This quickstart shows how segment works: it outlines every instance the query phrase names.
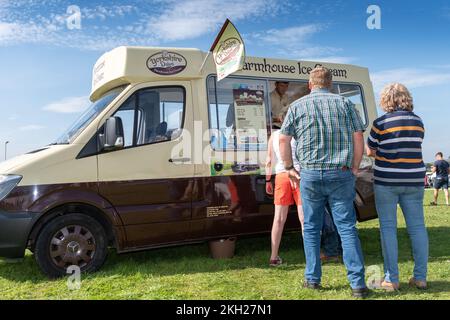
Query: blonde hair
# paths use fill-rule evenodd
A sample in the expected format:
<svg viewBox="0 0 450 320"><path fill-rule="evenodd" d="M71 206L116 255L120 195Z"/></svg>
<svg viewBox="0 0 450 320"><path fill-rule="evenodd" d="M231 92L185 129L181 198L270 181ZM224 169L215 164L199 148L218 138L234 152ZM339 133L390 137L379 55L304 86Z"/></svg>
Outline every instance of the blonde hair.
<svg viewBox="0 0 450 320"><path fill-rule="evenodd" d="M393 83L386 86L382 91L381 96L380 105L385 112L389 113L399 109L407 111L412 111L414 108L413 99L408 89L403 85L399 83Z"/></svg>
<svg viewBox="0 0 450 320"><path fill-rule="evenodd" d="M310 73L310 80L309 80L311 85L314 86L322 88L327 88L331 87L332 81L332 75L329 69L326 68L322 66L321 66L314 68Z"/></svg>

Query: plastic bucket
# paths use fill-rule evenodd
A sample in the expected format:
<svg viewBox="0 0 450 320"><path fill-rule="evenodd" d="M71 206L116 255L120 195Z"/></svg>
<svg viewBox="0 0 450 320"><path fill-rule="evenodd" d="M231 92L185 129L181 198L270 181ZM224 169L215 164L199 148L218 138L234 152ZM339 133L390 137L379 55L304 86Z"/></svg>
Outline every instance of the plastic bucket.
<svg viewBox="0 0 450 320"><path fill-rule="evenodd" d="M212 241L209 242L209 246L211 254L214 259L226 259L231 258L233 257L235 252L236 238L229 238L225 239L221 239Z"/></svg>

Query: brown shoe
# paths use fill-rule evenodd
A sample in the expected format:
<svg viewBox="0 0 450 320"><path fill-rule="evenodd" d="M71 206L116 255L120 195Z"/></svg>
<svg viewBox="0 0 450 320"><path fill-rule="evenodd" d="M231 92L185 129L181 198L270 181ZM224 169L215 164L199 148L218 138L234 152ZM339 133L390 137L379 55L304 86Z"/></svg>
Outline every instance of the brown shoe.
<svg viewBox="0 0 450 320"><path fill-rule="evenodd" d="M427 283L426 281L416 280L415 278L411 278L409 281L409 285L412 287L416 287L418 289L423 290L427 289Z"/></svg>
<svg viewBox="0 0 450 320"><path fill-rule="evenodd" d="M380 288L388 292L391 292L398 291L400 287L399 283L388 282L386 281L382 281Z"/></svg>
<svg viewBox="0 0 450 320"><path fill-rule="evenodd" d="M276 258L277 259L270 260L269 265L271 267L277 267L281 265L282 265L283 261L282 260L278 255Z"/></svg>
<svg viewBox="0 0 450 320"><path fill-rule="evenodd" d="M431 203L430 201L430 206L437 206L437 203L433 201Z"/></svg>

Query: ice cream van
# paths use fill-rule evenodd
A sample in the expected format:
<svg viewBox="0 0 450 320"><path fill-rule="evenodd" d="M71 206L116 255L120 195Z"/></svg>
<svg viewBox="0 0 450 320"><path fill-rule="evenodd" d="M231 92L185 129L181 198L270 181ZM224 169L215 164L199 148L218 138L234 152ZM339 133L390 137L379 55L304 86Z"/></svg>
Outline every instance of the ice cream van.
<svg viewBox="0 0 450 320"><path fill-rule="evenodd" d="M92 104L71 127L54 142L42 148L0 163L0 257L21 258L27 248L31 251L43 272L50 277L63 276L69 266L77 266L86 272L98 270L105 261L109 248L114 248L119 254L153 248L268 233L271 229L274 212L273 199L266 194L264 165L269 137L276 119L271 107L278 103L286 105L307 94L309 73L315 66L322 65L333 71L333 91L349 98L355 105L366 126L376 118L376 106L368 69L352 65L247 57L243 70L217 82L213 58L200 50L183 48L119 47L100 57L93 69L91 99ZM372 185L372 162L366 157L361 166L357 181L355 206L359 222L376 218ZM290 214L286 226L286 230L300 230L297 214ZM284 92L277 92L277 85L284 83Z"/></svg>

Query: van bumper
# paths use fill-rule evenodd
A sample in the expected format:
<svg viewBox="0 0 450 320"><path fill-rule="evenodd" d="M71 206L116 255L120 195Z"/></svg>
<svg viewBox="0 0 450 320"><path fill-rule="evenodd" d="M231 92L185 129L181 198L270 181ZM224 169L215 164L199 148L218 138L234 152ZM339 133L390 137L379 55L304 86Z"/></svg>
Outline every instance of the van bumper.
<svg viewBox="0 0 450 320"><path fill-rule="evenodd" d="M29 232L31 229L32 224L38 213L24 212L7 212L0 209L0 257L11 258L23 258L27 244Z"/></svg>

